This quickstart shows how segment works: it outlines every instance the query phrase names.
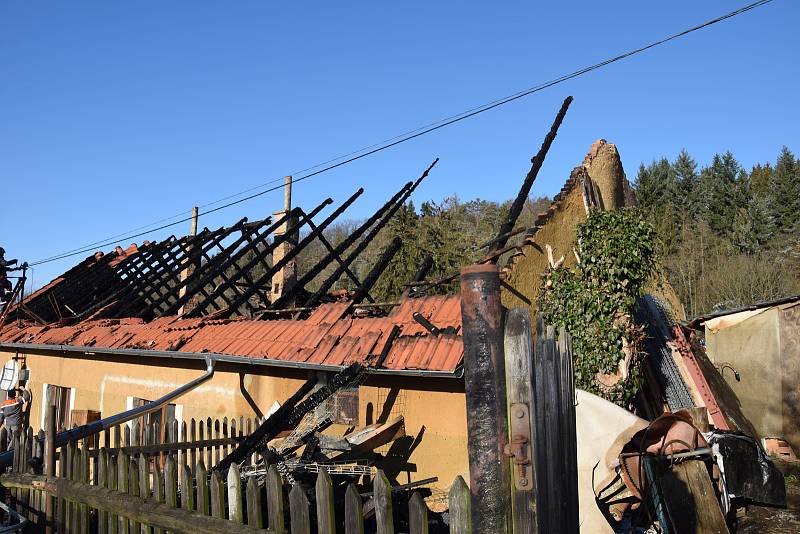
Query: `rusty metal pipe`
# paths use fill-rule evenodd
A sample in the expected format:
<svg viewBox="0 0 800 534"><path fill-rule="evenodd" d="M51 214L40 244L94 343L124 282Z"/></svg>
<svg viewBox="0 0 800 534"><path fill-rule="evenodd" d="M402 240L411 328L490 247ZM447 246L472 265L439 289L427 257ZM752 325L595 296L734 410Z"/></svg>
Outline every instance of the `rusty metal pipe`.
<svg viewBox="0 0 800 534"><path fill-rule="evenodd" d="M490 533L505 533L510 531L510 492L511 482L509 464L503 452L508 440L508 431L504 361L502 308L500 300L500 282L498 266L491 264L478 264L461 268L461 297L463 332L466 400L467 406L468 451L470 474L471 510L473 532Z"/></svg>

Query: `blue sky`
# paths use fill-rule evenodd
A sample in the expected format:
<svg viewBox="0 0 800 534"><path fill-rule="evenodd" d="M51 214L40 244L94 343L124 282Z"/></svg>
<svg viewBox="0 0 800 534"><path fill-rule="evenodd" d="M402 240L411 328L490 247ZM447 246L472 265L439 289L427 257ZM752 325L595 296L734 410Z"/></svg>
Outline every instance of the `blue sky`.
<svg viewBox="0 0 800 534"><path fill-rule="evenodd" d="M422 3L132 2L45 3L7 0L0 5L0 179L4 200L0 215L0 242L10 256L33 261L125 231L257 185L593 63L740 7L740 2L426 2ZM666 45L295 186L295 200L309 207L328 195L341 202L361 185L367 191L347 213L354 218L367 216L407 180L414 178L437 156L442 161L413 196L417 202L457 194L461 197L501 200L513 197L564 96L576 97L532 192L552 196L597 137L617 144L630 179L640 163L687 148L702 164L716 152L731 150L745 166L775 158L782 144L800 152L798 133L798 1L777 0L771 4ZM280 194L273 193L203 218L200 226L218 227L246 216L256 219L280 208ZM33 284L39 286L80 260L76 257L36 267ZM149 237L186 232L188 224Z"/></svg>

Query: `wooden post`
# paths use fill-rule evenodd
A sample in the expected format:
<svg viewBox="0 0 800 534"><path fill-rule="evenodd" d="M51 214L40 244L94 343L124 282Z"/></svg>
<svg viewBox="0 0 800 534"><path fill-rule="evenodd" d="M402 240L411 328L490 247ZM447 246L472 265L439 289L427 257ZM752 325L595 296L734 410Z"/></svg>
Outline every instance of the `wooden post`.
<svg viewBox="0 0 800 534"><path fill-rule="evenodd" d="M515 429L528 430L525 443L520 439L525 432L519 432L517 438L518 442L514 448L513 452L522 454L524 458L512 458L512 479L511 492L513 533L518 534L534 534L538 533L536 513L536 489L533 462L535 457L533 433L534 423L532 416L533 410L532 372L533 366L533 348L532 325L528 308L514 308L507 313L505 324L504 344L507 399L510 417L509 425L511 432L510 441L514 441Z"/></svg>
<svg viewBox="0 0 800 534"><path fill-rule="evenodd" d="M74 453L72 456L71 464L72 466L70 480L76 482L80 481L80 450L78 447L78 443L76 440L75 445ZM69 524L71 532L76 533L80 532L80 505L76 502L71 505L71 520Z"/></svg>
<svg viewBox="0 0 800 534"><path fill-rule="evenodd" d="M55 444L56 427L55 416L55 405L48 404L46 408L45 419L45 443L44 472L46 476L51 477L56 475ZM54 534L55 529L54 526L55 501L54 497L45 494L46 505L45 510L45 517L46 525L45 530L46 534Z"/></svg>
<svg viewBox="0 0 800 534"><path fill-rule="evenodd" d="M349 484L345 493L345 534L364 534L363 513L363 506L361 497L355 485Z"/></svg>
<svg viewBox="0 0 800 534"><path fill-rule="evenodd" d="M470 507L471 503L471 498L470 491L463 478L459 474L454 481L448 493L448 500L450 515L450 534L472 534L471 515Z"/></svg>
<svg viewBox="0 0 800 534"><path fill-rule="evenodd" d="M377 534L394 534L393 512L392 501L392 491L390 482L382 470L378 470L373 483L373 487L375 506L375 516L376 520Z"/></svg>
<svg viewBox="0 0 800 534"><path fill-rule="evenodd" d="M509 462L504 453L508 440L508 426L503 345L503 324L498 266L491 264L479 264L461 268L461 300L463 331L465 379L472 523L475 532L507 533L510 529L510 480Z"/></svg>

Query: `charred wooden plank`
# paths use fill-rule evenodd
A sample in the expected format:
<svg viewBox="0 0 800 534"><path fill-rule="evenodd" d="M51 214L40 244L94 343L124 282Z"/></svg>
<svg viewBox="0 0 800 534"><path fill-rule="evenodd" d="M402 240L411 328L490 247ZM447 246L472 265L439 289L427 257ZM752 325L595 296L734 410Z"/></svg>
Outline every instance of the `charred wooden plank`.
<svg viewBox="0 0 800 534"><path fill-rule="evenodd" d="M283 307L288 303L310 282L329 265L335 256L343 254L346 250L372 226L376 223L377 220L399 200L412 185L411 181L403 186L391 199L375 212L370 218L357 228L332 251L322 258L319 262L300 278L292 288L270 305L271 309L279 309ZM353 260L349 258L334 272L338 273L337 278L343 273L343 267L348 267ZM322 294L328 291L326 287ZM329 281L330 276L323 284Z"/></svg>
<svg viewBox="0 0 800 534"><path fill-rule="evenodd" d="M384 214L380 215L377 213L361 227L370 227L370 231L355 247L345 260L348 265L354 261L375 237L380 231L391 219L399 208L405 204L405 202L438 162L437 157L425 170L419 178L412 183L406 184L408 186L399 199L395 199L397 193L393 198L395 200ZM340 277L342 273L341 267L326 279L312 297L306 302L306 306L313 306L319 302L320 298L328 292L330 288ZM310 277L306 283L314 278ZM388 202L382 209L389 205Z"/></svg>
<svg viewBox="0 0 800 534"><path fill-rule="evenodd" d="M365 298L369 296L369 292L378 280L402 246L402 241L399 237L395 237L391 243L384 250L378 260L365 278L362 284L357 287L352 298L352 304L360 304Z"/></svg>
<svg viewBox="0 0 800 534"><path fill-rule="evenodd" d="M288 262L295 258L299 253L321 233L347 209L364 192L363 188L360 188L319 225L316 231L312 231L306 236L284 256L278 261L274 263L272 269L263 274L256 282L257 285L245 291L234 303L231 307L231 313L235 313L237 308L248 298L254 294L260 286L271 280L272 276L285 266ZM291 234L287 233L281 238L288 239ZM274 249L275 243L280 240L276 239L272 244ZM310 220L310 215L305 218Z"/></svg>
<svg viewBox="0 0 800 534"><path fill-rule="evenodd" d="M495 250L501 249L506 245L508 238L514 227L528 197L532 186L539 172L551 145L557 134L559 128L573 99L573 96L568 96L564 101L555 119L538 152L531 160L532 165L523 183L517 196L512 204L505 222L501 226L496 239Z"/></svg>

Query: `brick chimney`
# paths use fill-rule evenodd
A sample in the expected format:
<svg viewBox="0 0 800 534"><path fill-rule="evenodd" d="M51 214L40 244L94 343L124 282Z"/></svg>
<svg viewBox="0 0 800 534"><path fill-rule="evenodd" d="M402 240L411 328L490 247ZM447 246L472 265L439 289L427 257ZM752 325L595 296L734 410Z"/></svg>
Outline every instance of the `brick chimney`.
<svg viewBox="0 0 800 534"><path fill-rule="evenodd" d="M299 233L297 217L288 217L274 232L272 237L276 240L290 232L290 238L278 245L273 252L273 265L286 256L298 242ZM291 259L286 265L273 275L271 282L270 300L274 302L297 282L297 265L295 259ZM279 220L291 212L291 200L292 176L286 176L284 190L284 204L283 211L273 213L273 220Z"/></svg>
<svg viewBox="0 0 800 534"><path fill-rule="evenodd" d="M182 283L191 278L196 268L199 267L199 257L194 257L196 252L190 243L185 250L185 256L182 263L182 269L180 273L180 280ZM178 310L178 315L181 316L193 310L200 299L196 296ZM192 237L197 235L197 230L199 211L199 207L193 207L190 234ZM179 290L179 297L182 298L186 292L186 285Z"/></svg>

